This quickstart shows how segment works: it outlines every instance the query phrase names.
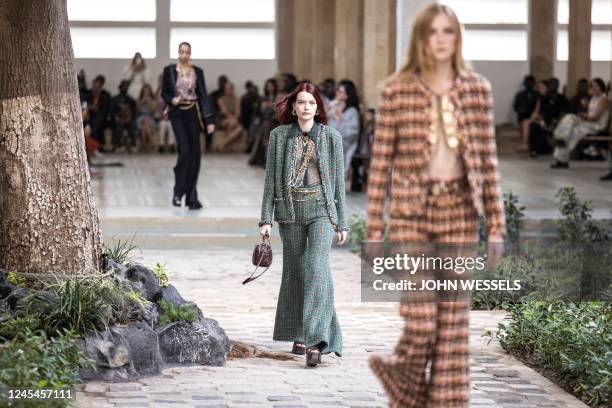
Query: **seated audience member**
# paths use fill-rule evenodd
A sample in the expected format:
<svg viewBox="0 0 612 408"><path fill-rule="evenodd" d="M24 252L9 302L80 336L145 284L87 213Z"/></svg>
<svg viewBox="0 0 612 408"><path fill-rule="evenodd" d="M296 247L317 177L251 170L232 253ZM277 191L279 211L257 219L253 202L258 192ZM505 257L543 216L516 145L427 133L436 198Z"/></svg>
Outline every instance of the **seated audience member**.
<svg viewBox="0 0 612 408"><path fill-rule="evenodd" d="M559 86L559 79L552 77L547 83L547 89L539 89L542 95L538 104L538 113L536 119L531 123L529 131L529 151L531 157L535 157L539 154L548 154L552 152L552 132L562 116L567 110L567 98L558 92Z"/></svg>
<svg viewBox="0 0 612 408"><path fill-rule="evenodd" d="M375 127L375 109L369 109L364 113L363 128L360 134L360 136L358 147L352 162L353 168L353 177L351 181L351 191L363 191L367 183L367 179L374 135Z"/></svg>
<svg viewBox="0 0 612 408"><path fill-rule="evenodd" d="M242 137L244 132L239 120L240 114L240 104L238 98L236 97L233 83L228 81L225 85L223 96L218 101L220 111L219 114L219 124L221 129L227 133L227 138L220 148L221 152L227 150L229 146Z"/></svg>
<svg viewBox="0 0 612 408"><path fill-rule="evenodd" d="M129 82L128 93L133 100L138 100L142 89L146 84L150 83L151 79L150 70L146 66L145 61L140 53L136 52L130 64L124 67L122 79Z"/></svg>
<svg viewBox="0 0 612 408"><path fill-rule="evenodd" d="M253 146L255 138L251 128L254 122L260 102L260 95L257 86L251 81L247 81L245 84L246 93L240 98L240 122L243 128L247 133L247 140L246 153L250 152Z"/></svg>
<svg viewBox="0 0 612 408"><path fill-rule="evenodd" d="M208 94L209 99L214 110L215 115L217 115L216 120L216 130L218 130L219 124L218 120L218 116L220 112L218 101L223 95L226 83L228 82L228 77L225 75L220 75L217 79L217 89L216 89ZM212 147L213 134L208 134L208 132L205 132L205 151L211 151Z"/></svg>
<svg viewBox="0 0 612 408"><path fill-rule="evenodd" d="M82 68L77 75L77 79L79 91L79 98L81 103L86 102L87 102L89 95L89 91L87 88L85 71Z"/></svg>
<svg viewBox="0 0 612 408"><path fill-rule="evenodd" d="M328 118L328 125L338 130L342 136L343 141L344 163L344 172L345 178L347 180L351 166L351 161L358 145L360 132L360 106L359 99L356 88L353 82L349 80L343 80L339 82L336 92L335 98L330 104L330 110Z"/></svg>
<svg viewBox="0 0 612 408"><path fill-rule="evenodd" d="M278 85L276 79L271 78L266 81L264 88L264 95L258 108L257 120L258 122L256 129L254 129L255 137L254 145L248 162L250 165L265 166L267 158L267 148L269 139L269 135L272 129L278 125L275 113L275 104L279 99L279 95Z"/></svg>
<svg viewBox="0 0 612 408"><path fill-rule="evenodd" d="M145 84L142 88L137 105L137 113L136 124L141 150L146 149L150 149L154 147L156 138L157 124L155 120L155 116L157 108L157 103L152 88L149 84Z"/></svg>
<svg viewBox="0 0 612 408"><path fill-rule="evenodd" d="M519 130L524 146L528 146L528 140L529 128L531 121L535 118L537 103L539 99L539 95L536 86L535 77L532 75L528 75L524 77L523 84L524 89L515 95L513 104L513 108L517 116L519 126Z"/></svg>
<svg viewBox="0 0 612 408"><path fill-rule="evenodd" d="M606 150L608 169L608 173L600 177L600 180L605 181L612 181L612 142L607 142ZM608 82L608 99L611 112L609 120L608 133L609 136L612 136L612 93L611 82Z"/></svg>
<svg viewBox="0 0 612 408"><path fill-rule="evenodd" d="M166 151L172 152L176 152L175 143L175 135L170 120L169 121L167 106L161 95L163 75L160 75L158 79L158 87L155 94L156 104L156 116L159 141L159 152L162 153Z"/></svg>
<svg viewBox="0 0 612 408"><path fill-rule="evenodd" d="M330 109L330 102L334 99L335 95L336 85L334 79L330 78L326 78L320 86L321 90L321 95L323 100L325 112L329 115Z"/></svg>
<svg viewBox="0 0 612 408"><path fill-rule="evenodd" d="M554 131L554 137L557 144L554 151L554 156L556 160L551 166L551 168L569 168L569 157L570 153L585 136L602 131L608 126L608 121L610 113L609 105L610 103L605 93L605 85L602 79L596 78L590 82L590 91L591 97L588 107L588 111L577 115L573 114L568 114L564 116Z"/></svg>
<svg viewBox="0 0 612 408"><path fill-rule="evenodd" d="M105 141L104 136L104 132L107 126L110 107L111 97L107 91L103 89L105 81L105 77L99 74L92 82L92 86L88 95L87 104L88 114L92 137L97 140L101 147L104 147Z"/></svg>
<svg viewBox="0 0 612 408"><path fill-rule="evenodd" d="M578 81L576 95L569 100L568 104L568 108L567 112L572 113L577 115L584 112L587 112L590 98L589 91L589 80L583 78Z"/></svg>
<svg viewBox="0 0 612 408"><path fill-rule="evenodd" d="M128 95L129 80L122 80L119 86L119 94L113 97L111 101L111 107L110 112L113 129L113 148L115 149L135 146L135 134L133 124L136 112L136 101ZM129 146L124 146L124 135L127 134L129 142Z"/></svg>

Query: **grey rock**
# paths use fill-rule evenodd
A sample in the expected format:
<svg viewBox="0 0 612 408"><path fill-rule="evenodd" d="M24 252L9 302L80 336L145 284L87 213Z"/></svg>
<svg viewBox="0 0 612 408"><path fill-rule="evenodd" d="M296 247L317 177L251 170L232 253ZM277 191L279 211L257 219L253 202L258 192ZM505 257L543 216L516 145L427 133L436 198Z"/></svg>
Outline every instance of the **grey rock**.
<svg viewBox="0 0 612 408"><path fill-rule="evenodd" d="M200 317L197 321L192 324L185 321L174 322L158 329L160 350L163 358L166 363L196 363L208 365L221 366L225 364L226 355L229 351L229 340L224 331L215 320Z"/></svg>
<svg viewBox="0 0 612 408"><path fill-rule="evenodd" d="M109 331L87 334L85 338L77 343L79 347L87 356L95 361L96 370L80 369L80 375L82 380L122 381L137 378L142 376L159 374L163 363L159 350L157 334L145 322L137 322L126 325L112 327Z"/></svg>
<svg viewBox="0 0 612 408"><path fill-rule="evenodd" d="M158 338L157 334L150 326L143 322L137 322L122 326L117 326L112 330L117 333L128 342L131 353L131 363L138 376L145 375L152 375L160 373L160 370L163 363L159 348Z"/></svg>
<svg viewBox="0 0 612 408"><path fill-rule="evenodd" d="M143 306L136 311L135 316L137 320L145 322L151 329L155 329L159 323L160 315L158 307L155 303L151 302L146 302Z"/></svg>
<svg viewBox="0 0 612 408"><path fill-rule="evenodd" d="M126 270L126 277L131 283L132 290L139 292L147 301L155 301L161 289L157 278L151 270L141 265L135 265Z"/></svg>
<svg viewBox="0 0 612 408"><path fill-rule="evenodd" d="M110 271L112 269L117 277L121 279L125 279L126 277L126 273L128 268L123 265L118 263L111 259L106 259L106 263L105 267L106 271Z"/></svg>
<svg viewBox="0 0 612 408"><path fill-rule="evenodd" d="M15 310L15 314L19 316L22 315L36 313L44 315L48 314L51 309L57 301L57 297L53 292L47 291L32 291L27 295L17 300L14 308ZM31 302L35 299L35 302Z"/></svg>
<svg viewBox="0 0 612 408"><path fill-rule="evenodd" d="M0 299L3 299L9 296L11 293L16 287L12 285L7 283L8 284L4 285L0 284Z"/></svg>
<svg viewBox="0 0 612 408"><path fill-rule="evenodd" d="M180 306L187 302L179 293L177 289L170 283L167 287L162 287L157 299L156 298L156 302L165 301L175 306Z"/></svg>
<svg viewBox="0 0 612 408"><path fill-rule="evenodd" d="M7 296L6 300L9 306L13 311L16 309L18 302L25 298L30 294L30 290L26 288L17 287Z"/></svg>

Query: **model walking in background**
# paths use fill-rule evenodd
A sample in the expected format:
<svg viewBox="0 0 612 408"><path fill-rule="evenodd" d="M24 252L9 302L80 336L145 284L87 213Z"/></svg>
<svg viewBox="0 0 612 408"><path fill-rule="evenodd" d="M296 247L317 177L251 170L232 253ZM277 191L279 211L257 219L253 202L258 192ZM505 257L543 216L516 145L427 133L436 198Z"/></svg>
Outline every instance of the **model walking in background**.
<svg viewBox="0 0 612 408"><path fill-rule="evenodd" d="M332 276L330 268L330 250L335 235L340 245L345 242L348 230L345 212L345 200L342 137L336 130L326 125L327 119L319 93L315 85L305 82L300 84L277 105L277 118L282 125L271 131L267 156L265 185L262 202L260 233L264 236L270 236L273 216L279 224L279 232L283 245L283 269L274 329L273 339L279 341L294 341L292 353L306 355L306 364L313 367L321 362L321 355L333 352L340 357L342 352L342 335L335 309Z"/></svg>
<svg viewBox="0 0 612 408"><path fill-rule="evenodd" d="M191 209L196 210L202 208L197 196L197 184L201 162L200 131L205 129L209 134L214 132L213 114L210 108L206 90L204 74L202 69L191 64L191 45L183 41L179 46L179 60L177 64L171 64L165 67L163 74L162 97L169 107L169 116L176 139L178 151L178 160L174 168L175 176L172 204L176 206L181 206L182 197L186 195L186 205Z"/></svg>
<svg viewBox="0 0 612 408"><path fill-rule="evenodd" d="M438 248L443 243L477 243L478 214L485 215L489 242L501 242L506 229L497 166L492 96L490 82L467 68L462 56L461 28L455 13L447 6L432 3L419 14L414 23L407 62L385 87L377 121L368 186L368 217L366 239L370 241L382 241L384 228L383 213L385 198L389 195L389 239L396 244L433 244ZM382 383L392 407L467 407L469 402L469 302L416 301L405 297L400 304L400 313L405 319L404 330L392 355L387 357L375 355L370 358L370 366ZM393 174L392 187L387 195L389 169ZM431 370L428 380L425 371L430 362Z"/></svg>

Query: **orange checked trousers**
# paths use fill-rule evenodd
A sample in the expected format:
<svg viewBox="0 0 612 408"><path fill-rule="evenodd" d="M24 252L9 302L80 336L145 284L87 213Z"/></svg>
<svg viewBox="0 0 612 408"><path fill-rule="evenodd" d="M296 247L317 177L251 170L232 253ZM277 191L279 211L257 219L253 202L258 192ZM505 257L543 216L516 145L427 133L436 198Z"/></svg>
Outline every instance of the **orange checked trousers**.
<svg viewBox="0 0 612 408"><path fill-rule="evenodd" d="M468 408L470 391L469 382L469 299L458 302L413 299L400 301L400 314L405 320L403 331L392 355L388 356L373 355L369 360L370 367L379 379L389 399L390 407L440 408L459 407ZM401 219L390 219L389 238L392 243L420 243L430 246L442 243L456 244L467 243L474 248L478 238L478 216L467 191L439 192L435 195L430 191L427 198L426 216ZM430 376L426 377L428 365Z"/></svg>

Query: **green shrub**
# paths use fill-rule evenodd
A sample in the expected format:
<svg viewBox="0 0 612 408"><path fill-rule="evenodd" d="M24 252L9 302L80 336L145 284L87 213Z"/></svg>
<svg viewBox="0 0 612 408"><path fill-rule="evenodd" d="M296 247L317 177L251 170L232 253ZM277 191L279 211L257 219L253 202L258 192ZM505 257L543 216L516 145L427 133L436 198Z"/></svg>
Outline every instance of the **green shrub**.
<svg viewBox="0 0 612 408"><path fill-rule="evenodd" d="M567 303L525 302L512 305L507 305L506 309L509 313L508 322L499 324L497 334L485 333L491 338L498 339L503 349L527 358L536 364L554 369L582 400L594 406L609 406L612 389L612 306L608 303Z"/></svg>
<svg viewBox="0 0 612 408"><path fill-rule="evenodd" d="M164 287L168 286L169 282L169 273L167 269L167 264L163 264L159 262L157 262L153 267L152 271L157 278L160 286Z"/></svg>
<svg viewBox="0 0 612 408"><path fill-rule="evenodd" d="M607 235L605 230L596 225L592 219L592 203L588 200L583 202L577 196L574 187L564 187L559 190L555 196L558 200L558 206L563 218L558 221L558 225L559 235L562 241L569 243L596 242L607 240Z"/></svg>
<svg viewBox="0 0 612 408"><path fill-rule="evenodd" d="M55 337L48 337L44 330L32 331L27 327L10 341L0 344L0 406L19 406L13 401L7 400L7 389L71 389L74 398L74 384L79 380L79 367L95 369L94 361L87 358L76 346L78 336L75 332L65 331ZM26 401L20 406L35 407L60 406L68 406L71 401L57 399L50 405L51 400Z"/></svg>
<svg viewBox="0 0 612 408"><path fill-rule="evenodd" d="M120 239L113 240L110 246L105 246L103 256L109 259L111 259L119 264L124 265L128 267L135 263L131 255L133 251L137 250L140 251L140 249L137 245L133 244L133 242L135 235L128 241L124 241Z"/></svg>
<svg viewBox="0 0 612 408"><path fill-rule="evenodd" d="M16 337L27 329L35 331L41 328L41 323L38 317L33 315L26 315L8 319L0 322L0 340L10 340Z"/></svg>
<svg viewBox="0 0 612 408"><path fill-rule="evenodd" d="M13 272L8 272L6 278L7 276L7 281L12 285L20 287L26 287L27 285L27 279Z"/></svg>
<svg viewBox="0 0 612 408"><path fill-rule="evenodd" d="M158 303L162 312L160 316L160 320L159 325L164 326L170 323L183 320L192 323L198 318L198 311L193 305L187 304L179 306L175 306L163 300Z"/></svg>
<svg viewBox="0 0 612 408"><path fill-rule="evenodd" d="M518 196L510 192L504 194L504 210L505 214L507 235L505 240L510 249L517 249L520 238L520 234L523 224L524 215L523 211L526 207L518 205Z"/></svg>
<svg viewBox="0 0 612 408"><path fill-rule="evenodd" d="M72 277L61 283L52 284L48 288L56 297L44 296L42 292L35 293L29 297L26 308L28 313L33 313L37 314L45 331L51 335L63 329L73 330L81 334L91 331L106 329L111 318L111 308L104 297L104 288L99 288L92 284L93 280L80 280Z"/></svg>

